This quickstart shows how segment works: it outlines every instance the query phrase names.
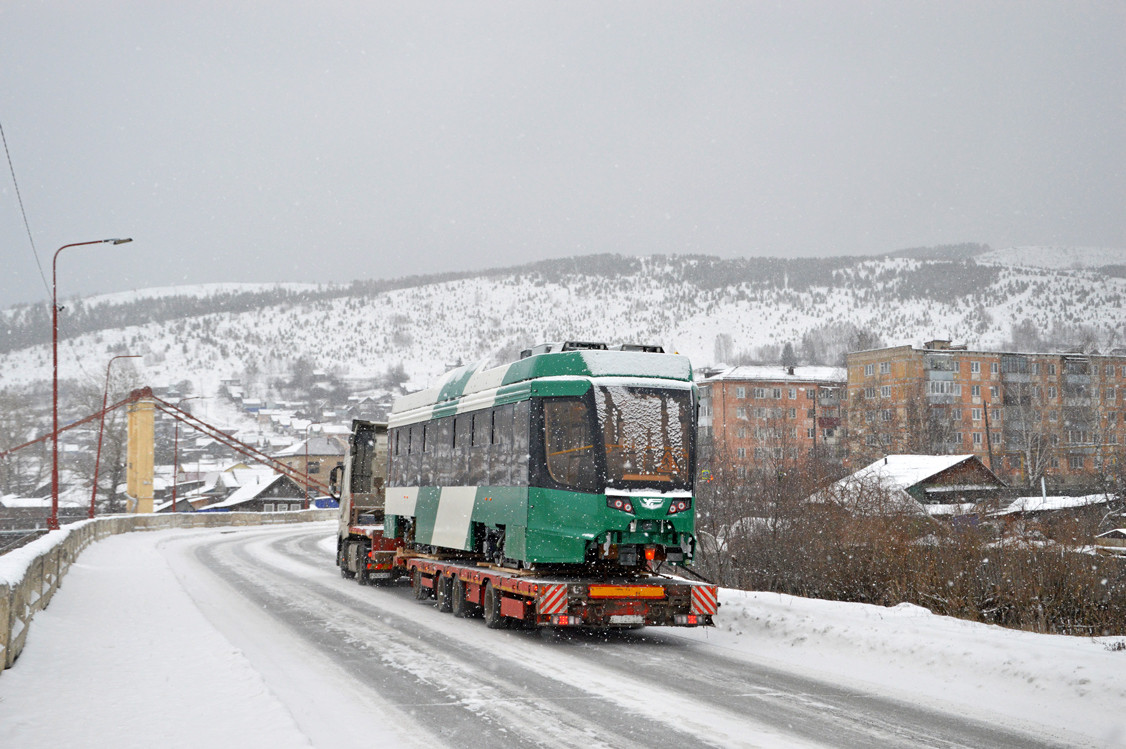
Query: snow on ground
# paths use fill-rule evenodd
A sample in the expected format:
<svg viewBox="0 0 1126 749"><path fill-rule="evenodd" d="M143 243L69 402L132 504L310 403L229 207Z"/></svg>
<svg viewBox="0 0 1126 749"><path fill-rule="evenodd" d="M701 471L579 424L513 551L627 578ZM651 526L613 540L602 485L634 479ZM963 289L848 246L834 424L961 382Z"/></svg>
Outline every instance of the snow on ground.
<svg viewBox="0 0 1126 749"><path fill-rule="evenodd" d="M234 641L252 644L290 636L264 616L237 613L247 607L231 589L220 595L206 577L174 574L161 547L190 534L242 533L268 536L293 532L293 528L175 531L120 535L95 544L82 555L48 610L36 616L23 657L0 677L0 746L195 746L282 747L324 744L324 736L336 736L331 745L346 746L361 729L369 744L397 747L413 741L376 722L385 712L346 693L336 693L331 668L303 654L298 644L245 655L210 623L228 617L222 628ZM684 638L748 663L762 664L959 715L1036 731L1081 745L1126 746L1126 653L1109 647L1123 638L1079 638L1021 632L939 616L907 603L893 608L796 598L777 594L723 590L717 629L652 631L654 637ZM511 637L505 641L525 666L558 676L579 668L566 648L555 653ZM500 635L425 608L415 613L425 624L462 633L466 643ZM357 718L353 726L319 725L315 742L300 728L317 719L317 699L345 707ZM325 523L322 543L326 570L316 576L332 580L333 524ZM280 671L300 675L301 692L270 691ZM271 552L259 559L308 577L315 571L288 557L270 558ZM349 584L346 595L371 598L372 590ZM587 661L579 662L583 684L592 677ZM634 710L645 712L641 694ZM620 677L607 673L608 685Z"/></svg>
<svg viewBox="0 0 1126 749"><path fill-rule="evenodd" d="M1126 638L1085 638L1024 632L932 614L928 609L906 603L891 607L808 599L779 594L724 589L716 629L676 632L730 650L735 657L775 661L788 670L802 669L815 677L851 681L861 688L972 717L1004 716L1015 724L1038 724L1114 747L1126 746L1126 651L1109 649Z"/></svg>
<svg viewBox="0 0 1126 749"><path fill-rule="evenodd" d="M276 290L281 290L297 292L304 291L315 291L326 287L318 284L293 282L279 283L245 282L222 282L205 284L164 286L95 295L83 298L83 302L88 308L105 304L123 304L140 300L173 297L190 297L203 298L220 294L229 294L252 293Z"/></svg>
<svg viewBox="0 0 1126 749"><path fill-rule="evenodd" d="M1085 247L1022 246L992 250L974 258L978 263L1011 266L1028 266L1051 269L1094 268L1109 265L1117 265L1126 263L1126 249L1120 248Z"/></svg>
<svg viewBox="0 0 1126 749"><path fill-rule="evenodd" d="M211 626L182 588L155 544L177 531L123 534L92 545L74 564L48 609L35 615L26 648L14 667L0 675L0 746L25 748L69 746L126 748L229 747L274 749L311 746L285 705L270 692L245 657Z"/></svg>

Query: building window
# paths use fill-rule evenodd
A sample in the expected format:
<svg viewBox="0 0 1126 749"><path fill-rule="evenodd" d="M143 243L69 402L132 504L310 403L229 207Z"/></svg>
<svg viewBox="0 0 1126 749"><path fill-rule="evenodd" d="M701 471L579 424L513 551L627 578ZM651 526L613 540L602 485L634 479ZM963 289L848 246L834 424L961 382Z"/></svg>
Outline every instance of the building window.
<svg viewBox="0 0 1126 749"><path fill-rule="evenodd" d="M746 466L736 466L736 474L737 478L742 479L746 477Z"/></svg>
<svg viewBox="0 0 1126 749"><path fill-rule="evenodd" d="M1052 457L1049 462L1049 467L1053 469L1059 469L1060 465L1059 459L1056 457Z"/></svg>
<svg viewBox="0 0 1126 749"><path fill-rule="evenodd" d="M746 449L741 447L737 449L737 457L740 459L745 459L746 455Z"/></svg>
<svg viewBox="0 0 1126 749"><path fill-rule="evenodd" d="M1002 442L1002 436L1000 432L992 432L990 438L993 445L1001 446Z"/></svg>
<svg viewBox="0 0 1126 749"><path fill-rule="evenodd" d="M963 433L959 432L955 432L953 442L961 444L964 440Z"/></svg>
<svg viewBox="0 0 1126 749"><path fill-rule="evenodd" d="M977 398L981 396L981 385L972 385L971 388L971 396Z"/></svg>
<svg viewBox="0 0 1126 749"><path fill-rule="evenodd" d="M815 428L808 428L807 431L807 438L813 440L811 439L815 439Z"/></svg>
<svg viewBox="0 0 1126 749"><path fill-rule="evenodd" d="M870 376L874 375L874 364L867 364L864 368L864 372L865 376Z"/></svg>
<svg viewBox="0 0 1126 749"><path fill-rule="evenodd" d="M958 422L962 421L963 415L962 409L957 408L951 410L951 421Z"/></svg>
<svg viewBox="0 0 1126 749"><path fill-rule="evenodd" d="M1115 367L1112 365L1105 365L1105 376L1108 378L1113 378L1115 373Z"/></svg>
<svg viewBox="0 0 1126 749"><path fill-rule="evenodd" d="M1117 412L1107 412L1106 417L1108 423L1113 424L1117 421Z"/></svg>
<svg viewBox="0 0 1126 749"><path fill-rule="evenodd" d="M1048 411L1048 420L1051 422L1056 422L1058 419L1058 412L1054 411Z"/></svg>
<svg viewBox="0 0 1126 749"><path fill-rule="evenodd" d="M875 399L876 395L876 389L873 387L869 387L864 389L864 397L867 399Z"/></svg>
<svg viewBox="0 0 1126 749"><path fill-rule="evenodd" d="M1069 456L1068 461L1069 469L1074 470L1082 470L1084 467L1084 458L1081 456Z"/></svg>
<svg viewBox="0 0 1126 749"><path fill-rule="evenodd" d="M764 407L754 408L754 413L755 417L761 419L767 417L767 411Z"/></svg>
<svg viewBox="0 0 1126 749"><path fill-rule="evenodd" d="M990 395L991 399L995 399L999 397L999 386L990 386Z"/></svg>
<svg viewBox="0 0 1126 749"><path fill-rule="evenodd" d="M1055 399L1057 396L1057 391L1056 387L1048 387L1048 399Z"/></svg>
<svg viewBox="0 0 1126 749"><path fill-rule="evenodd" d="M1037 362L1033 362L1031 365L1031 375L1040 375L1040 364Z"/></svg>
<svg viewBox="0 0 1126 749"><path fill-rule="evenodd" d="M782 399L782 392L780 388L774 388L772 395L773 399Z"/></svg>
<svg viewBox="0 0 1126 749"><path fill-rule="evenodd" d="M736 387L736 398L740 399L744 399L746 396L746 387Z"/></svg>
<svg viewBox="0 0 1126 749"><path fill-rule="evenodd" d="M882 434L880 438L881 443L886 446L892 444L892 434Z"/></svg>
<svg viewBox="0 0 1126 749"><path fill-rule="evenodd" d="M815 418L816 414L816 413L815 409L808 409L807 412L807 418L811 418L809 419Z"/></svg>
<svg viewBox="0 0 1126 749"><path fill-rule="evenodd" d="M1054 447L1059 445L1059 434L1053 434L1049 436L1049 444Z"/></svg>
<svg viewBox="0 0 1126 749"><path fill-rule="evenodd" d="M740 438L745 438L746 436L746 428L744 427L740 427L737 431L737 436Z"/></svg>
<svg viewBox="0 0 1126 749"><path fill-rule="evenodd" d="M263 503L263 512L275 512L275 507L274 503Z"/></svg>
<svg viewBox="0 0 1126 749"><path fill-rule="evenodd" d="M822 430L823 437L828 438L833 438L835 434L834 428L826 428Z"/></svg>
<svg viewBox="0 0 1126 749"><path fill-rule="evenodd" d="M971 411L971 419L974 421L980 421L982 418L982 408L972 408Z"/></svg>
<svg viewBox="0 0 1126 749"><path fill-rule="evenodd" d="M1117 397L1117 392L1115 388L1111 387L1106 389L1105 394L1106 392L1105 399L1108 402L1114 402Z"/></svg>
<svg viewBox="0 0 1126 749"><path fill-rule="evenodd" d="M890 362L881 362L880 365L880 374L890 374Z"/></svg>
<svg viewBox="0 0 1126 749"><path fill-rule="evenodd" d="M982 434L978 432L974 432L972 435L972 440L974 445L979 447L982 443Z"/></svg>
<svg viewBox="0 0 1126 749"><path fill-rule="evenodd" d="M1047 368L1048 370L1048 376L1052 376L1056 375L1056 364L1048 364Z"/></svg>
<svg viewBox="0 0 1126 749"><path fill-rule="evenodd" d="M1107 434L1109 444L1115 445L1118 444L1117 433L1113 432Z"/></svg>
<svg viewBox="0 0 1126 749"><path fill-rule="evenodd" d="M792 420L796 419L796 409L792 408L788 410L789 418Z"/></svg>
<svg viewBox="0 0 1126 749"><path fill-rule="evenodd" d="M991 362L990 366L990 370L992 374L997 374L999 369L999 366L997 362Z"/></svg>
<svg viewBox="0 0 1126 749"><path fill-rule="evenodd" d="M736 407L736 418L746 418L746 409L743 407Z"/></svg>
<svg viewBox="0 0 1126 749"><path fill-rule="evenodd" d="M754 458L757 460L762 460L766 457L766 453L764 448L758 447L754 449Z"/></svg>
<svg viewBox="0 0 1126 749"><path fill-rule="evenodd" d="M889 422L893 420L893 409L883 409L881 413L881 420L884 422Z"/></svg>
<svg viewBox="0 0 1126 749"><path fill-rule="evenodd" d="M1002 417L1002 413L1000 409L993 409L991 412L991 417L994 422L1001 421Z"/></svg>
<svg viewBox="0 0 1126 749"><path fill-rule="evenodd" d="M974 361L970 363L971 369L971 374L976 373L980 373L980 362Z"/></svg>
<svg viewBox="0 0 1126 749"><path fill-rule="evenodd" d="M877 436L874 434L868 434L865 438L866 445L871 446L875 446L877 443Z"/></svg>
<svg viewBox="0 0 1126 749"><path fill-rule="evenodd" d="M752 397L756 399L761 399L765 398L765 388L754 388L752 391Z"/></svg>
<svg viewBox="0 0 1126 749"><path fill-rule="evenodd" d="M953 371L957 373L960 372L960 361L955 361L954 363L954 367Z"/></svg>
<svg viewBox="0 0 1126 749"><path fill-rule="evenodd" d="M788 393L789 397L789 399L796 399L797 397L797 390L794 388L790 388Z"/></svg>
<svg viewBox="0 0 1126 749"><path fill-rule="evenodd" d="M884 385L886 386L881 386L880 391L881 398L891 398L891 386Z"/></svg>
<svg viewBox="0 0 1126 749"><path fill-rule="evenodd" d="M808 388L806 391L806 396L808 400L816 400L816 392L814 388Z"/></svg>

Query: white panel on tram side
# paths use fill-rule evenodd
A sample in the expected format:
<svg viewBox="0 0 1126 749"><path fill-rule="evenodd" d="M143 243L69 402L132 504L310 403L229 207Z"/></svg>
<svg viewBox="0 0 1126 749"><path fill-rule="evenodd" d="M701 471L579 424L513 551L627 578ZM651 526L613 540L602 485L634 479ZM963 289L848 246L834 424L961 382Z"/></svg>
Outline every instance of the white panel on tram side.
<svg viewBox="0 0 1126 749"><path fill-rule="evenodd" d="M477 487L442 487L430 544L449 548L464 549L468 540L471 518L477 493Z"/></svg>
<svg viewBox="0 0 1126 749"><path fill-rule="evenodd" d="M409 517L415 516L415 512L419 487L388 487L386 491L385 514Z"/></svg>

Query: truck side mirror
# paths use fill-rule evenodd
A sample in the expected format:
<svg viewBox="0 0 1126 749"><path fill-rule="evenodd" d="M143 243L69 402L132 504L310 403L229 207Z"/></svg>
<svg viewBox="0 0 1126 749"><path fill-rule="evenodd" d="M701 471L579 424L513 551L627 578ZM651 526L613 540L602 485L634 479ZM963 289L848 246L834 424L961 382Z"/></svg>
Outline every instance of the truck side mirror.
<svg viewBox="0 0 1126 749"><path fill-rule="evenodd" d="M338 502L341 497L341 486L340 486L343 470L343 466L336 466L331 469L329 476L329 485L330 493Z"/></svg>

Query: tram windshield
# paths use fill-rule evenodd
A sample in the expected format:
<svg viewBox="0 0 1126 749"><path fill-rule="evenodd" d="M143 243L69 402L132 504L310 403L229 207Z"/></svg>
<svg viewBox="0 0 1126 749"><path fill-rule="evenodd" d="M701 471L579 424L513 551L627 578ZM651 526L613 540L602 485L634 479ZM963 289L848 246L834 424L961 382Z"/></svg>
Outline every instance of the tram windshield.
<svg viewBox="0 0 1126 749"><path fill-rule="evenodd" d="M690 489L692 472L692 401L690 391L622 386L597 386L587 396L544 399L544 444L547 478L556 487L588 492L600 491L603 487L655 489L661 491ZM592 419L591 405L597 419Z"/></svg>
<svg viewBox="0 0 1126 749"><path fill-rule="evenodd" d="M690 488L692 447L692 404L690 391L618 386L599 386L594 389L594 398L605 451L607 486L623 488L645 486L666 490Z"/></svg>

